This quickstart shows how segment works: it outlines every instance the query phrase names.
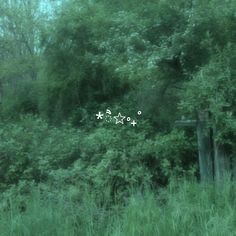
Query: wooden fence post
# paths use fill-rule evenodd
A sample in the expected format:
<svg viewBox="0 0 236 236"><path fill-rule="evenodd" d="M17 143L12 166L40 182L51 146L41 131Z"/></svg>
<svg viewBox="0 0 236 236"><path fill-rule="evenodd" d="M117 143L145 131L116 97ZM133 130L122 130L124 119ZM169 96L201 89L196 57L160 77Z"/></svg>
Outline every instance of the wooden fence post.
<svg viewBox="0 0 236 236"><path fill-rule="evenodd" d="M200 177L201 181L206 182L213 181L213 143L212 138L210 134L210 130L207 123L209 118L207 112L199 112L198 115L197 120L180 120L175 122L176 126L192 127L196 127L197 132L198 154L199 158Z"/></svg>
<svg viewBox="0 0 236 236"><path fill-rule="evenodd" d="M200 112L198 113L197 124L197 129L198 149L199 157L200 175L201 181L206 182L213 181L213 151L212 138L210 134L210 130L208 126L208 120L209 118L207 112Z"/></svg>
<svg viewBox="0 0 236 236"><path fill-rule="evenodd" d="M230 166L230 158L227 156L223 146L217 140L217 134L218 130L216 124L213 128L214 142L214 160L215 178L216 182L218 182L223 179L226 173L231 174L232 174L232 172Z"/></svg>

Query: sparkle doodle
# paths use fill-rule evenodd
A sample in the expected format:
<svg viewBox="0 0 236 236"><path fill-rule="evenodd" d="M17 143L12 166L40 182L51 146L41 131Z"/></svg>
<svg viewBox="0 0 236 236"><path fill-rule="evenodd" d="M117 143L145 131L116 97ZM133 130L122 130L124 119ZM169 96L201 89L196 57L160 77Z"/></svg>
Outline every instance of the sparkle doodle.
<svg viewBox="0 0 236 236"><path fill-rule="evenodd" d="M125 116L122 112L118 112L118 114L112 115L112 111L110 109L106 109L106 111L104 113L100 111L96 114L96 119L102 121L103 121L107 123L114 123L115 125L119 125L130 124L131 127L135 127L139 124L138 123L137 119L133 118L130 116ZM142 115L142 111L138 111L137 114L140 117Z"/></svg>

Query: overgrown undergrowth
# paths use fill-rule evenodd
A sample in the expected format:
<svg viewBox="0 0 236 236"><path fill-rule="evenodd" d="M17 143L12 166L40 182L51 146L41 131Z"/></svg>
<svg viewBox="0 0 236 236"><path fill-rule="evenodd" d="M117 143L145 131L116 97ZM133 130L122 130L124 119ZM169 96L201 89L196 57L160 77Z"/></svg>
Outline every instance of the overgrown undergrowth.
<svg viewBox="0 0 236 236"><path fill-rule="evenodd" d="M0 231L2 236L21 235L29 236L74 235L88 236L92 235L123 236L133 236L158 235L162 236L199 235L208 235L212 236L223 235L236 235L236 207L235 203L236 195L236 184L226 180L218 185L201 185L193 181L191 182L182 180L180 181L171 181L167 188L156 191L147 190L142 193L138 191L133 192L125 205L117 204L109 207L100 204L105 199L98 199L96 192L90 191L84 191L81 197L81 201L77 201L72 197L73 193L69 191L59 193L50 198L50 191L42 191L42 187L33 187L31 193L23 198L5 196L6 204L1 207L0 218ZM108 196L106 201L109 202Z"/></svg>

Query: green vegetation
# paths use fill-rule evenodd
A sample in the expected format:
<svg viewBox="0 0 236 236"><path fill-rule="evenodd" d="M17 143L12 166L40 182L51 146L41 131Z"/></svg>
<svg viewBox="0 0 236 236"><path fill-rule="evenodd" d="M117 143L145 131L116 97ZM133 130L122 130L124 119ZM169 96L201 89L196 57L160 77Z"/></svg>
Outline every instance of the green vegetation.
<svg viewBox="0 0 236 236"><path fill-rule="evenodd" d="M181 0L96 0L92 1L78 0L37 1L21 0L10 1L0 0L0 236L43 235L110 235L145 235L175 236L184 235L236 235L235 211L236 147L236 82L236 2L232 0L193 0L189 1ZM127 120L123 125L96 119L96 112L106 113L107 108L112 111L112 116L120 113L137 121L137 126L133 127ZM175 124L186 124L181 129ZM195 125L186 127L187 122ZM143 111L139 117L136 111Z"/></svg>
<svg viewBox="0 0 236 236"><path fill-rule="evenodd" d="M23 192L30 188L30 193L26 199L15 201L15 193L11 189L4 195L6 202L0 213L1 220L0 225L1 235L5 236L12 235L56 235L83 235L87 236L94 235L118 235L122 236L151 235L168 235L172 236L193 235L208 235L212 236L231 235L235 235L236 226L235 221L235 201L236 185L225 179L224 185L217 188L216 186L200 185L196 183L182 180L181 183L171 182L167 189L160 189L154 193L147 189L142 192L133 192L131 197L129 198L124 206L115 204L110 207L108 203L110 199L105 195L98 199L95 191L79 194L74 187L65 192L56 191L52 193L48 193L48 187L39 185L38 187L20 184L16 192Z"/></svg>

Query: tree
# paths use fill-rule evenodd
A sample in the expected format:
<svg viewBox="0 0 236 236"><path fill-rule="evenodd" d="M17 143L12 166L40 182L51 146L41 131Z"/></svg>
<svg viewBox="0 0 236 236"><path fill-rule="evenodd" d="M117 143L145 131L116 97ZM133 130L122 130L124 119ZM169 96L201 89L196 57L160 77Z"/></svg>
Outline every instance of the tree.
<svg viewBox="0 0 236 236"><path fill-rule="evenodd" d="M37 78L40 65L41 48L40 41L40 36L43 30L46 25L45 16L41 9L41 1L17 0L11 1L1 0L0 15L0 32L1 30L0 39L1 50L0 57L1 60L0 65L0 82L2 106L1 113L10 115L25 111L26 112L36 110L36 101L32 101L28 94L28 90L32 91L34 82Z"/></svg>

